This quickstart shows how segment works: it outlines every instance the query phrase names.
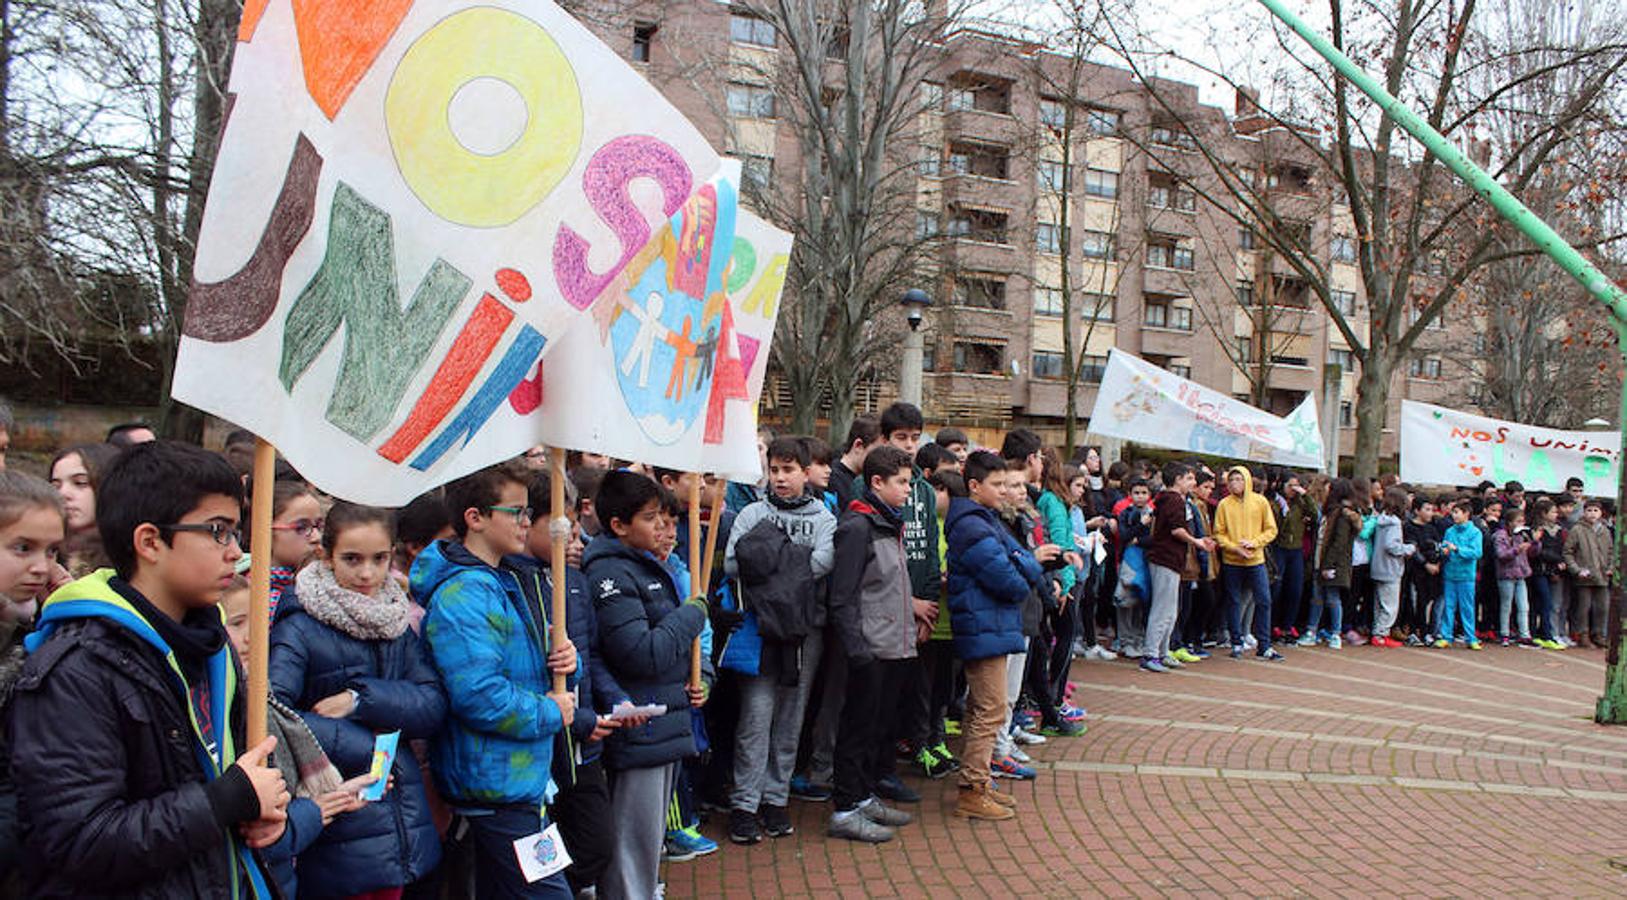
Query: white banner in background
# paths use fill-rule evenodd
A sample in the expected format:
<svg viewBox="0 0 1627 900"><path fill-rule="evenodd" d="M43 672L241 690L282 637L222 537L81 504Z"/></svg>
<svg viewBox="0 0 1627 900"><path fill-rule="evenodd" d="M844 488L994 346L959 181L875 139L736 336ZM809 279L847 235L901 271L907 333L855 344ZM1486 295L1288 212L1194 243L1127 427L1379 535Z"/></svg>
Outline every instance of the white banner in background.
<svg viewBox="0 0 1627 900"><path fill-rule="evenodd" d="M1285 420L1164 370L1124 351L1112 349L1088 428L1089 433L1145 444L1248 461L1320 470L1324 464L1323 443L1312 394Z"/></svg>
<svg viewBox="0 0 1627 900"><path fill-rule="evenodd" d="M1581 477L1588 496L1614 497L1617 489L1621 446L1619 433L1612 431L1566 431L1499 420L1405 399L1402 403L1400 443L1401 479L1414 484L1467 486L1490 480L1500 486L1516 480L1528 491L1563 492L1567 478Z"/></svg>

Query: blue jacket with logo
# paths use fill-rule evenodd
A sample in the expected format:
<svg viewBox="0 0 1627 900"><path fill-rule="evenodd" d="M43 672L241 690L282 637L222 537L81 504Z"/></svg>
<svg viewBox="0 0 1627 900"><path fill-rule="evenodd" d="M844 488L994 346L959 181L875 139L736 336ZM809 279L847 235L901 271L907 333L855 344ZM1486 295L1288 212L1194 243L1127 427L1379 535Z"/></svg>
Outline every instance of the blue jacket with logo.
<svg viewBox="0 0 1627 900"><path fill-rule="evenodd" d="M1024 651L1027 644L1022 627L1022 608L1031 591L1039 590L1044 578L1042 567L1028 551L1020 547L993 510L965 498L953 498L944 524L948 534L948 590L954 650L959 657L968 661Z"/></svg>

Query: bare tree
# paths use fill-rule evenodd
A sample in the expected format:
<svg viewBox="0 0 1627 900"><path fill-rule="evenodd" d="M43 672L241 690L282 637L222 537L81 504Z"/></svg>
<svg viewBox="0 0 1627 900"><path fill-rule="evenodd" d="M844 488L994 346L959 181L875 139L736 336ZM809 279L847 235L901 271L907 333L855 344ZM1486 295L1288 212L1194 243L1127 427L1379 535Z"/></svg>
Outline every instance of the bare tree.
<svg viewBox="0 0 1627 900"><path fill-rule="evenodd" d="M1204 199L1230 211L1241 226L1249 228L1309 285L1359 363L1355 470L1375 473L1393 378L1446 305L1479 290L1484 267L1498 260L1532 254L1497 242L1508 230L1477 197L1457 184L1435 159L1414 149L1396 124L1328 72L1326 64L1282 27L1272 24L1284 89L1273 101L1260 103L1254 124L1310 166L1307 192L1337 192L1349 206L1349 225L1370 315L1365 330L1340 308L1330 287L1324 242L1277 226L1280 194L1272 173L1225 155L1199 138L1192 147L1219 177L1220 190ZM1522 140L1490 162L1493 174L1518 195L1582 138L1583 127L1619 87L1619 73L1627 61L1620 23L1596 21L1579 42L1556 45L1527 33L1500 28L1470 0L1461 5L1399 0L1329 0L1333 44L1380 66L1388 92L1422 110L1431 125L1449 137L1468 141L1477 123L1499 108L1522 119ZM1560 69L1571 74L1570 89L1551 109L1533 113L1508 108L1520 87ZM1138 74L1144 69L1145 37L1128 29L1115 29L1115 48ZM1182 112L1163 100L1155 80L1143 79L1166 114L1184 127ZM1209 65L1204 69L1240 92L1248 87Z"/></svg>

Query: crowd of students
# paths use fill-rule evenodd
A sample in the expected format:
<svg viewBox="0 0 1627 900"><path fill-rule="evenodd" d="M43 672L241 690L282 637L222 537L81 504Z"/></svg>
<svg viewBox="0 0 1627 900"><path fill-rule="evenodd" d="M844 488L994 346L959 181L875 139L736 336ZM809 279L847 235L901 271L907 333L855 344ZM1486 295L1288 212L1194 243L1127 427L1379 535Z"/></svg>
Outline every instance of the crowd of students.
<svg viewBox="0 0 1627 900"><path fill-rule="evenodd" d="M139 424L55 455L44 480L4 468L9 420L0 406L0 701L6 705L0 788L0 867L5 891L45 897L659 897L661 867L718 850L698 828L704 809L727 815L715 832L742 846L794 833L790 802L828 803L830 837L883 843L911 824L921 778L957 777L953 816L1010 820L1019 801L996 780L1037 778L1026 747L1084 734L1086 712L1073 702L1072 662L1128 659L1159 675L1203 662L1213 648L1281 663L1281 646L1533 644L1551 650L1605 639L1605 594L1614 576L1610 505L1581 497L1580 481L1556 497L1529 498L1516 482L1443 497L1415 491L1393 479L1337 478L1237 466L1218 473L1200 461L1111 463L1087 447L1070 463L1027 428L1009 432L998 449L979 449L954 427L923 443L920 410L904 403L855 420L841 448L810 437L759 436L764 479L727 487L725 504L689 533L696 475L572 453L565 519L546 520L551 483L543 450L462 477L393 511L330 499L279 463L269 547L245 545L252 435L234 432L221 453L161 440ZM243 668L249 645L248 554L266 553L273 570L267 739L248 747ZM716 528L712 583L695 586L688 562ZM397 732L403 747L385 774L374 770L376 737ZM564 634L550 620L554 578L566 582ZM702 683L691 683L691 646L701 643ZM555 542L565 542L566 569L552 570Z"/></svg>

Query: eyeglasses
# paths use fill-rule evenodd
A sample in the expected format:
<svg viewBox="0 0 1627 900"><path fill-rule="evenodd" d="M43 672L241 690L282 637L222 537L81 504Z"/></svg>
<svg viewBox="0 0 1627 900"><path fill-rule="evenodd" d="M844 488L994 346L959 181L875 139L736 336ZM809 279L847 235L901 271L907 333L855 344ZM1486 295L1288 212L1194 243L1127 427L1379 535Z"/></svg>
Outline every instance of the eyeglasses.
<svg viewBox="0 0 1627 900"><path fill-rule="evenodd" d="M208 534L216 543L222 546L228 546L234 542L241 547L243 543L242 532L237 528L218 522L206 523L182 523L157 526L162 530L173 532L187 532Z"/></svg>
<svg viewBox="0 0 1627 900"><path fill-rule="evenodd" d="M532 519L533 511L531 507L501 506L490 506L486 508L488 512L495 513L500 512L508 514L512 516L518 521L527 521Z"/></svg>
<svg viewBox="0 0 1627 900"><path fill-rule="evenodd" d="M288 524L271 526L273 531L291 531L302 537L308 537L314 532L320 533L324 526L324 519L300 519Z"/></svg>

